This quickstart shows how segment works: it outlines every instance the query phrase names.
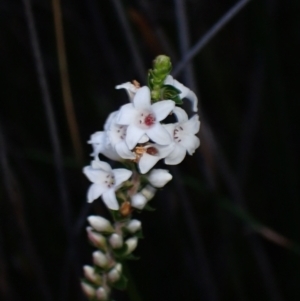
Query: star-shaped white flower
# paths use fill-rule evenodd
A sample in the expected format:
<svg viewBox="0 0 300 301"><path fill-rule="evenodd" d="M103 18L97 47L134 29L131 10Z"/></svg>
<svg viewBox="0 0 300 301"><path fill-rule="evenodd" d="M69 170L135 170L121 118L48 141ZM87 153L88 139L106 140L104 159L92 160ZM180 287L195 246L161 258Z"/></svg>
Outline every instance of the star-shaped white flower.
<svg viewBox="0 0 300 301"><path fill-rule="evenodd" d="M176 165L183 161L187 151L191 156L199 146L200 142L199 138L194 134L198 133L200 126L199 116L195 115L189 119L185 111L179 107L175 107L173 111L177 117L178 122L174 124L168 124L164 125L172 137L174 142L174 146L173 150L169 153L165 159L165 163L169 165Z"/></svg>
<svg viewBox="0 0 300 301"><path fill-rule="evenodd" d="M169 134L160 123L161 120L165 119L175 106L175 103L171 100L165 100L157 102L151 105L150 89L145 86L138 89L133 99L133 102L122 106L118 115L117 123L121 125L127 125L126 137L125 140L129 149L133 149L145 133L152 141L161 145L166 145L171 144L172 140Z"/></svg>
<svg viewBox="0 0 300 301"><path fill-rule="evenodd" d="M109 209L114 210L118 210L119 206L118 202L116 198L115 192L121 185L125 181L129 179L132 174L132 171L125 169L112 169L108 163L97 160L92 161L90 166L83 167L83 172L92 183L88 191L87 198L89 203L93 202L96 199L101 196L104 202Z"/></svg>
<svg viewBox="0 0 300 301"><path fill-rule="evenodd" d="M185 86L181 83L176 80L170 75L168 75L165 80L164 83L166 85L170 85L181 91L182 92L178 95L181 99L186 98L190 100L192 104L192 108L194 112L197 112L198 110L198 99L194 92Z"/></svg>

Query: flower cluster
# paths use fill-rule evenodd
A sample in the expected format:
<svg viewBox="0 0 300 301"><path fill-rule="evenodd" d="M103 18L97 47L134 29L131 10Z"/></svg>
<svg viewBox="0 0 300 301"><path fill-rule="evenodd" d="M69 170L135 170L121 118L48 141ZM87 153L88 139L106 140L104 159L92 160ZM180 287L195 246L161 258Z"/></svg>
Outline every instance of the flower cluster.
<svg viewBox="0 0 300 301"><path fill-rule="evenodd" d="M84 167L83 172L92 183L88 191L87 198L88 202L92 202L101 196L104 203L110 211L115 222L113 225L101 217L90 216L88 220L91 226L88 230L88 236L90 240L99 250L93 253L95 268L88 266L84 267L85 280L82 285L85 293L90 297L99 300L109 300L110 287L120 287L120 282L124 282L121 260L130 259L131 253L137 245L138 239L137 235L128 238L128 234L140 233L141 222L131 218L133 211L147 209L149 200L153 198L157 189L162 187L172 179L172 175L166 169L152 169L160 159L167 165L176 165L182 162L187 153L191 156L199 146L200 142L197 136L200 126L199 116L197 114L197 98L193 91L181 84L170 75L171 65L169 58L162 55L155 59L153 69L148 72L148 86L141 86L135 81L126 83L116 86L116 89L125 89L129 97L129 102L116 111L109 115L104 125L104 129L93 134L88 142L93 146L93 160L89 166ZM180 107L184 98L190 99L192 106L193 116L189 117L185 110ZM108 163L99 159L100 154L123 165L125 168L112 169Z"/></svg>

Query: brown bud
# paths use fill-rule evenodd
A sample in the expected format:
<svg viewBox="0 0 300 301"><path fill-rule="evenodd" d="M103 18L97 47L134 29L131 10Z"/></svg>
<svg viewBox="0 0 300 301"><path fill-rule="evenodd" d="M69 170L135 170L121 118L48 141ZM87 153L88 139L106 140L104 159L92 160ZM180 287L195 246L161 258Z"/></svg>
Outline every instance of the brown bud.
<svg viewBox="0 0 300 301"><path fill-rule="evenodd" d="M120 210L121 215L125 217L131 214L132 210L132 208L130 202L126 201L121 205Z"/></svg>

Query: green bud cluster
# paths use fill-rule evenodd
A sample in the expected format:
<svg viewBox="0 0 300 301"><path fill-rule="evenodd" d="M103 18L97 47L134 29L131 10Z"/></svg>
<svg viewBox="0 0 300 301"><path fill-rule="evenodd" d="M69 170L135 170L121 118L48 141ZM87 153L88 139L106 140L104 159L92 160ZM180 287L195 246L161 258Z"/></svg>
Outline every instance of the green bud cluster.
<svg viewBox="0 0 300 301"><path fill-rule="evenodd" d="M169 57L165 55L160 55L155 58L155 59L153 63L153 69L150 69L148 73L148 85L151 91L151 97L153 101L157 101L161 99L161 89L167 76L169 75L172 68L172 65Z"/></svg>
<svg viewBox="0 0 300 301"><path fill-rule="evenodd" d="M148 85L150 89L151 93L151 98L154 103L160 100L167 100L165 99L173 100L177 105L181 105L182 101L178 95L182 92L173 86L164 84L165 80L170 73L172 68L172 65L169 57L165 55L160 55L156 57L153 63L153 69L150 69L148 73Z"/></svg>

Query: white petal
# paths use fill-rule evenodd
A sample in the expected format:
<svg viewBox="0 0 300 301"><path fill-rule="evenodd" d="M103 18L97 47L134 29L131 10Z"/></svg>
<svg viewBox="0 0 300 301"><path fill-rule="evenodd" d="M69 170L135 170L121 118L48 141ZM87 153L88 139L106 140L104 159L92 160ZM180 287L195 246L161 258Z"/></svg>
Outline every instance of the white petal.
<svg viewBox="0 0 300 301"><path fill-rule="evenodd" d="M152 109L155 114L157 121L160 121L166 118L170 112L174 109L175 105L175 102L171 100L165 100L154 103L152 106Z"/></svg>
<svg viewBox="0 0 300 301"><path fill-rule="evenodd" d="M111 124L115 122L115 120L119 112L120 111L115 111L111 113L110 114L106 120L104 125L104 129L105 131L109 129L108 128L112 125Z"/></svg>
<svg viewBox="0 0 300 301"><path fill-rule="evenodd" d="M128 104L126 104L121 107L117 116L116 117L116 123L119 124L124 125L128 125L132 123L132 119L133 120L136 118L137 112L133 105L130 103Z"/></svg>
<svg viewBox="0 0 300 301"><path fill-rule="evenodd" d="M193 117L188 120L188 121L183 124L184 131L188 134L195 134L199 132L200 126L199 116L198 115L194 115Z"/></svg>
<svg viewBox="0 0 300 301"><path fill-rule="evenodd" d="M130 150L134 148L140 139L145 133L145 130L139 128L134 125L129 125L127 129L126 136L125 140L127 145Z"/></svg>
<svg viewBox="0 0 300 301"><path fill-rule="evenodd" d="M138 142L139 143L145 143L149 141L149 138L146 134L142 136Z"/></svg>
<svg viewBox="0 0 300 301"><path fill-rule="evenodd" d="M114 188L111 188L109 189L103 193L102 198L105 204L109 209L113 210L117 210L119 209L119 205L117 201L115 193Z"/></svg>
<svg viewBox="0 0 300 301"><path fill-rule="evenodd" d="M142 210L146 204L147 203L147 199L140 193L136 193L138 194L133 195L131 199L131 203L132 207Z"/></svg>
<svg viewBox="0 0 300 301"><path fill-rule="evenodd" d="M88 203L92 203L95 199L99 198L107 189L107 187L103 185L96 184L92 184L89 188L87 195Z"/></svg>
<svg viewBox="0 0 300 301"><path fill-rule="evenodd" d="M115 178L115 186L119 186L122 183L130 178L133 172L127 169L119 168L121 169L113 169L113 173Z"/></svg>
<svg viewBox="0 0 300 301"><path fill-rule="evenodd" d="M149 88L146 86L142 86L144 87L139 88L133 99L134 107L138 110L150 109L151 107L151 97Z"/></svg>
<svg viewBox="0 0 300 301"><path fill-rule="evenodd" d="M99 169L95 169L90 166L86 166L83 168L83 172L90 181L94 183L100 184L104 182L103 178L104 179L107 175L107 172Z"/></svg>
<svg viewBox="0 0 300 301"><path fill-rule="evenodd" d="M187 113L183 109L179 107L175 107L173 110L173 111L176 116L179 123L180 123L188 121L188 117Z"/></svg>
<svg viewBox="0 0 300 301"><path fill-rule="evenodd" d="M90 140L87 142L90 144L103 143L104 135L105 137L105 132L103 131L99 131L94 133L90 136Z"/></svg>
<svg viewBox="0 0 300 301"><path fill-rule="evenodd" d="M199 111L198 110L198 99L196 95L193 91L189 89L188 93L184 96L191 101L192 105L192 110L195 112Z"/></svg>
<svg viewBox="0 0 300 301"><path fill-rule="evenodd" d="M198 137L194 135L188 135L185 137L181 139L180 145L184 146L189 154L192 155L199 146L200 145L200 141Z"/></svg>
<svg viewBox="0 0 300 301"><path fill-rule="evenodd" d="M142 157L140 159L138 164L140 172L143 174L147 173L160 159L160 157L158 156L153 156L146 153L144 153Z"/></svg>
<svg viewBox="0 0 300 301"><path fill-rule="evenodd" d="M107 172L111 172L112 170L110 165L106 162L98 160L93 160L91 163L92 168L95 169L99 169L103 170Z"/></svg>
<svg viewBox="0 0 300 301"><path fill-rule="evenodd" d="M146 130L146 134L148 135L150 139L157 143L161 145L166 145L171 143L172 141L172 139L170 135L166 129L159 123L157 123L153 125L153 126Z"/></svg>
<svg viewBox="0 0 300 301"><path fill-rule="evenodd" d="M172 165L176 165L182 162L185 157L186 153L186 149L180 145L178 144L177 143L174 149L165 159L165 164Z"/></svg>
<svg viewBox="0 0 300 301"><path fill-rule="evenodd" d="M174 78L170 75L168 75L165 80L164 83L166 85L170 85L174 86Z"/></svg>
<svg viewBox="0 0 300 301"><path fill-rule="evenodd" d="M172 139L174 135L174 132L176 124L162 124L165 129L167 130L171 137Z"/></svg>
<svg viewBox="0 0 300 301"><path fill-rule="evenodd" d="M162 146L156 145L155 147L158 151L158 155L160 159L167 157L173 150L176 147L176 143L172 142L171 144L166 146Z"/></svg>
<svg viewBox="0 0 300 301"><path fill-rule="evenodd" d="M155 187L160 188L164 186L168 182L172 179L172 175L167 171L169 170L159 169L153 169L150 173L148 177L148 179L151 185L152 185Z"/></svg>
<svg viewBox="0 0 300 301"><path fill-rule="evenodd" d="M138 241L137 237L132 237L128 239L125 242L127 246L127 250L126 254L128 254L134 251L137 246Z"/></svg>
<svg viewBox="0 0 300 301"><path fill-rule="evenodd" d="M183 98L188 98L192 103L192 107L194 112L196 112L198 111L197 104L198 106L198 101L197 97L193 91L192 91L181 83L176 80L171 76L169 75L164 82L164 84L173 86L177 89L181 91L180 95L178 96L182 99Z"/></svg>
<svg viewBox="0 0 300 301"><path fill-rule="evenodd" d="M114 229L113 228L109 220L106 219L100 216L99 216L91 215L93 216L89 216L87 219L92 228L99 232L113 232Z"/></svg>
<svg viewBox="0 0 300 301"><path fill-rule="evenodd" d="M114 88L118 89L122 89L122 88L126 89L126 93L127 92L130 99L132 101L135 94L137 90L137 87L135 86L130 82L127 82L120 85L118 85Z"/></svg>
<svg viewBox="0 0 300 301"><path fill-rule="evenodd" d="M117 143L115 146L116 151L118 154L120 156L125 159L135 159L135 155L130 151L125 141L124 141Z"/></svg>

